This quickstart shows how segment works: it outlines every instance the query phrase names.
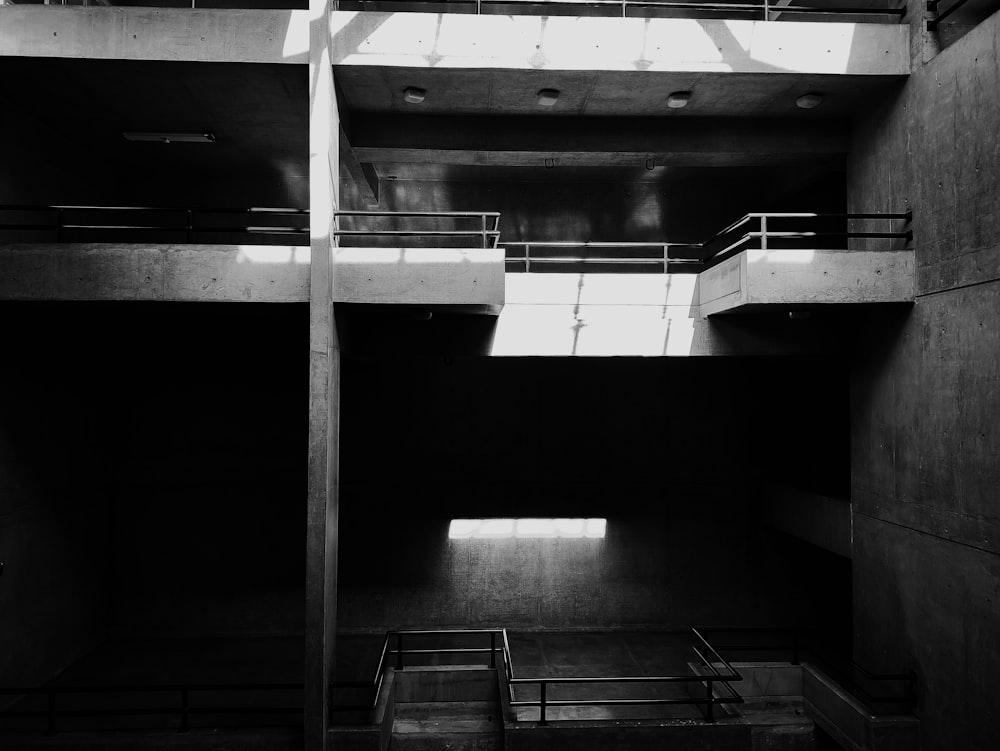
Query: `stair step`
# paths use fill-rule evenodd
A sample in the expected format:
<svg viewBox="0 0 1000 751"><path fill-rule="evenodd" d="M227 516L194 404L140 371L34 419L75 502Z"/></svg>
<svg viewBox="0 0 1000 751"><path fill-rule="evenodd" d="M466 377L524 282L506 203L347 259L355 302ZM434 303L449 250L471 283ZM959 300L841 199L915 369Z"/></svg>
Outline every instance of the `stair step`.
<svg viewBox="0 0 1000 751"><path fill-rule="evenodd" d="M482 701L443 701L439 702L411 702L395 704L395 717L399 719L420 720L451 720L480 719L486 721L492 721L497 719L499 709L496 702Z"/></svg>

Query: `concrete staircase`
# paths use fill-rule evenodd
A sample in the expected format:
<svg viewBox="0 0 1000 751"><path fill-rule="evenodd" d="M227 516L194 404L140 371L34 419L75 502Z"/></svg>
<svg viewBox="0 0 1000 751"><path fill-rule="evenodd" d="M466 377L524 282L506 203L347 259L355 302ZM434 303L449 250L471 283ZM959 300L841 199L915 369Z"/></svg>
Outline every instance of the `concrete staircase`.
<svg viewBox="0 0 1000 751"><path fill-rule="evenodd" d="M420 702L397 704L389 748L395 751L503 751L503 730L496 702L465 702Z"/></svg>
<svg viewBox="0 0 1000 751"><path fill-rule="evenodd" d="M394 715L388 751L504 751L503 726L500 710L496 671L486 668L459 666L414 667L396 672L394 678Z"/></svg>

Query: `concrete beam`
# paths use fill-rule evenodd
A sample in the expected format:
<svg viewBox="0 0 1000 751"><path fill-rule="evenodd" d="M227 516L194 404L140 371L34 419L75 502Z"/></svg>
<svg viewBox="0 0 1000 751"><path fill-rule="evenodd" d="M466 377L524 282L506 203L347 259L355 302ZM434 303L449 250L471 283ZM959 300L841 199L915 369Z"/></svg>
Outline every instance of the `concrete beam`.
<svg viewBox="0 0 1000 751"><path fill-rule="evenodd" d="M628 129L622 130L620 117L548 118L517 116L420 116L355 112L353 119L356 134L353 146L359 161L381 163L431 163L514 166L542 166L546 159L556 158L556 166L603 166L642 165L651 157L660 165L752 165L818 159L842 162L849 146L846 130L837 123L809 122L759 118L630 118Z"/></svg>
<svg viewBox="0 0 1000 751"><path fill-rule="evenodd" d="M302 10L217 10L182 8L92 7L14 5L0 7L0 56L182 61L266 63L307 63L309 55L309 12Z"/></svg>
<svg viewBox="0 0 1000 751"><path fill-rule="evenodd" d="M355 183L360 195L368 206L378 206L380 192L378 175L373 165L369 162L360 162L354 149L342 124L339 130L340 140L340 155L342 163L347 167L348 171Z"/></svg>
<svg viewBox="0 0 1000 751"><path fill-rule="evenodd" d="M805 306L819 304L912 302L914 298L914 259L912 250L874 252L837 250L746 250L699 274L699 301L702 315L706 315L773 306Z"/></svg>
<svg viewBox="0 0 1000 751"><path fill-rule="evenodd" d="M537 70L567 71L578 70L653 71L744 73L806 73L840 75L904 75L910 72L909 26L901 24L785 22L778 24L756 21L698 19L565 17L373 12L334 12L332 22L334 65Z"/></svg>
<svg viewBox="0 0 1000 751"><path fill-rule="evenodd" d="M797 538L847 558L851 558L853 554L851 505L849 501L825 496L779 485L766 485L761 500L761 516L767 524Z"/></svg>
<svg viewBox="0 0 1000 751"><path fill-rule="evenodd" d="M339 248L335 250L333 298L335 302L356 303L433 305L437 304L502 306L504 302L504 249Z"/></svg>
<svg viewBox="0 0 1000 751"><path fill-rule="evenodd" d="M106 244L9 244L0 246L0 300L127 300L172 301L285 302L304 302L309 300L310 252L308 248L287 246Z"/></svg>

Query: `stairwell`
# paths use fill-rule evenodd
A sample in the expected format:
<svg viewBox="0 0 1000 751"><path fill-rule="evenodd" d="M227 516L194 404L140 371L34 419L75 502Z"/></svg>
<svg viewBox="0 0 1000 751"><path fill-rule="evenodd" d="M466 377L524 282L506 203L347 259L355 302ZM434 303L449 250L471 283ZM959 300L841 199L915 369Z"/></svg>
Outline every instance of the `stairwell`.
<svg viewBox="0 0 1000 751"><path fill-rule="evenodd" d="M389 751L501 751L504 747L496 670L487 668L467 666L410 667L394 674L395 701Z"/></svg>

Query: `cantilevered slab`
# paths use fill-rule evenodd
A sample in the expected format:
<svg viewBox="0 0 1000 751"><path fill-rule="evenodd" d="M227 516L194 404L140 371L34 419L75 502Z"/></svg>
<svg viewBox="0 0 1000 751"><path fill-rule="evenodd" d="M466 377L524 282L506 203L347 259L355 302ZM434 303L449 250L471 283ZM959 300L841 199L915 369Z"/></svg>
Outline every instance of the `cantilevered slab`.
<svg viewBox="0 0 1000 751"><path fill-rule="evenodd" d="M495 356L585 356L596 357L623 356L723 356L804 354L819 351L824 345L821 335L808 326L786 326L787 321L762 323L747 327L740 318L712 320L700 316L697 300L697 276L689 274L514 274L506 274L506 303L501 311L488 354Z"/></svg>
<svg viewBox="0 0 1000 751"><path fill-rule="evenodd" d="M307 63L309 51L309 12L302 10L219 10L185 8L89 7L14 5L0 7L0 56L181 61L270 63Z"/></svg>
<svg viewBox="0 0 1000 751"><path fill-rule="evenodd" d="M540 70L559 71L588 70L672 72L849 74L890 76L910 73L909 26L902 24L882 24L742 21L738 20L519 16L341 11L332 14L334 66L395 66L425 68Z"/></svg>
<svg viewBox="0 0 1000 751"><path fill-rule="evenodd" d="M914 259L912 250L885 251L879 252L835 250L746 250L699 274L699 302L701 315L762 309L776 309L814 305L912 302L914 293Z"/></svg>
<svg viewBox="0 0 1000 751"><path fill-rule="evenodd" d="M334 302L415 305L469 305L498 307L504 304L504 249L418 248L336 248L334 254Z"/></svg>
<svg viewBox="0 0 1000 751"><path fill-rule="evenodd" d="M16 244L0 246L0 300L106 300L259 302L303 302L309 299L309 248L288 246L107 244Z"/></svg>

